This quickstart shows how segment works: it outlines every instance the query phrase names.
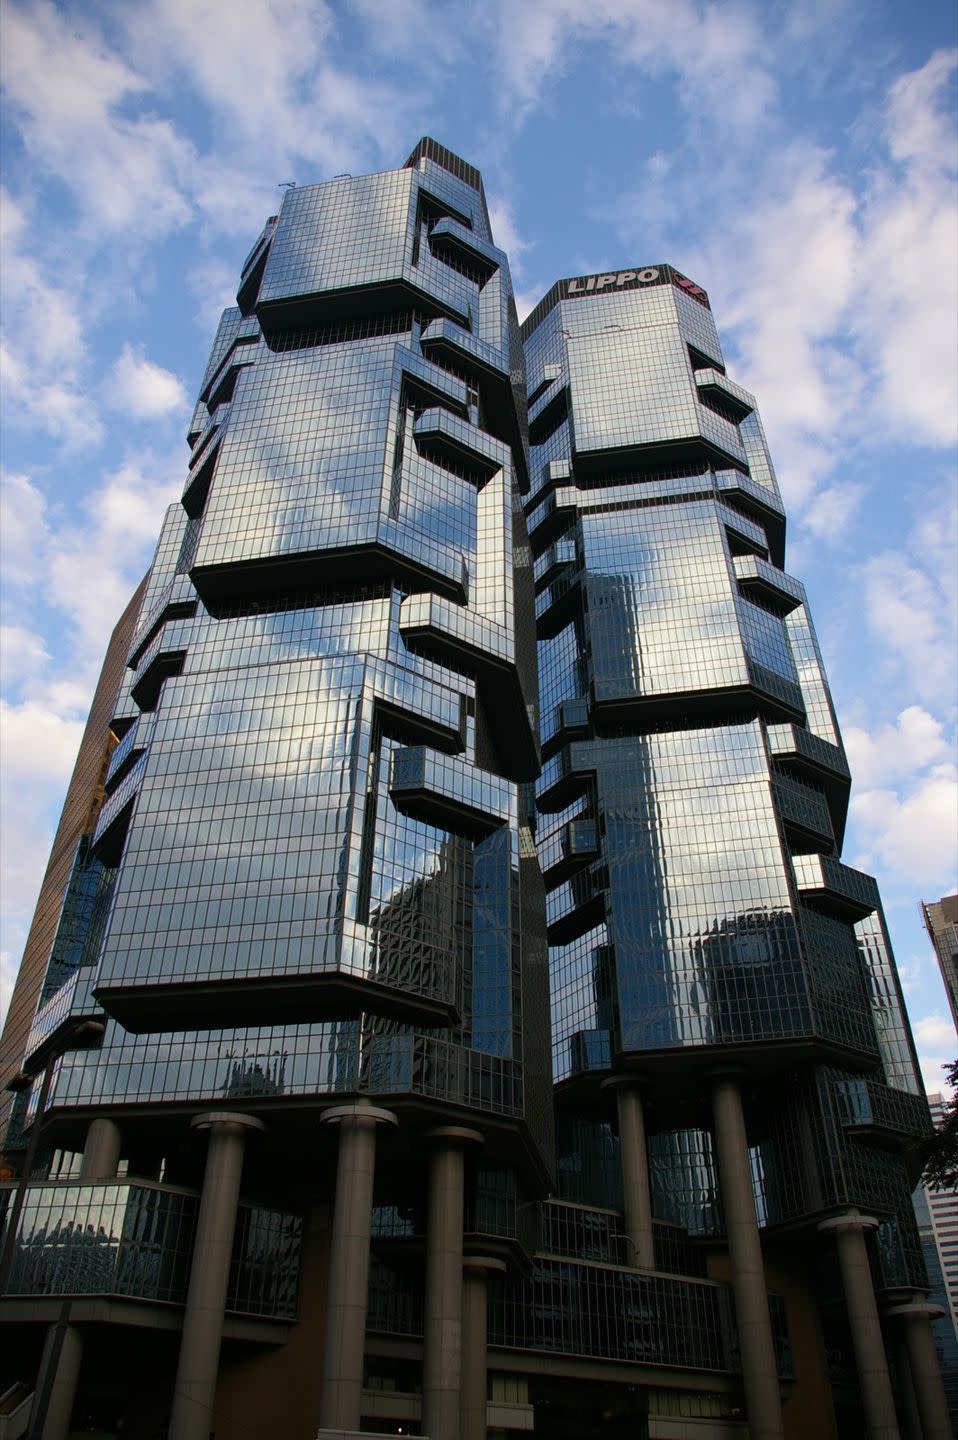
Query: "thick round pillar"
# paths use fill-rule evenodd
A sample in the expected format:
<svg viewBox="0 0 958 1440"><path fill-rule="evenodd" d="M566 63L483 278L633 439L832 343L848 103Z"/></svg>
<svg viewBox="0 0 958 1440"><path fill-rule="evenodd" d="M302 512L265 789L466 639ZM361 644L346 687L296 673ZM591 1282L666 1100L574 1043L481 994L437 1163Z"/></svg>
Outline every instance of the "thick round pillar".
<svg viewBox="0 0 958 1440"><path fill-rule="evenodd" d="M858 1378L869 1440L901 1440L865 1239L865 1230L877 1228L878 1220L853 1211L821 1222L819 1231L835 1234Z"/></svg>
<svg viewBox="0 0 958 1440"><path fill-rule="evenodd" d="M502 1260L484 1256L467 1256L463 1263L461 1414L461 1440L487 1440L487 1276L490 1271L505 1272L506 1266Z"/></svg>
<svg viewBox="0 0 958 1440"><path fill-rule="evenodd" d="M209 1144L196 1232L168 1440L207 1440L213 1425L213 1411L229 1273L242 1172L246 1131L266 1129L258 1118L231 1112L210 1112L193 1118L192 1128L209 1130Z"/></svg>
<svg viewBox="0 0 958 1440"><path fill-rule="evenodd" d="M900 1430L903 1440L924 1440L922 1425L912 1378L910 1357L903 1327L893 1327L891 1338L894 1349L895 1367L899 1405Z"/></svg>
<svg viewBox="0 0 958 1440"><path fill-rule="evenodd" d="M360 1426L370 1255L370 1235L377 1125L398 1123L391 1112L360 1102L327 1110L321 1121L339 1128L339 1145L331 1245L320 1425L323 1429L358 1431Z"/></svg>
<svg viewBox="0 0 958 1440"><path fill-rule="evenodd" d="M462 1355L464 1144L483 1142L479 1132L448 1125L428 1133L434 1145L429 1172L429 1201L425 1280L422 1430L432 1440L458 1440L460 1429L460 1398Z"/></svg>
<svg viewBox="0 0 958 1440"><path fill-rule="evenodd" d="M767 1287L754 1201L743 1110L738 1083L733 1077L720 1076L713 1083L713 1110L716 1151L731 1268L750 1440L782 1440L783 1432L780 1391L769 1311Z"/></svg>
<svg viewBox="0 0 958 1440"><path fill-rule="evenodd" d="M648 1158L643 1099L635 1082L617 1080L612 1082L616 1095L623 1192L623 1210L626 1234L631 1246L630 1262L638 1268L654 1270L655 1262Z"/></svg>
<svg viewBox="0 0 958 1440"><path fill-rule="evenodd" d="M67 1440L83 1354L83 1338L81 1332L67 1320L70 1308L68 1303L64 1308L63 1319L49 1326L42 1354L36 1390L27 1433L28 1440Z"/></svg>
<svg viewBox="0 0 958 1440"><path fill-rule="evenodd" d="M909 1303L890 1307L885 1313L896 1321L903 1330L914 1397L920 1419L923 1440L952 1440L952 1430L931 1322L945 1313L940 1307L930 1305L921 1297Z"/></svg>
<svg viewBox="0 0 958 1440"><path fill-rule="evenodd" d="M90 1122L84 1147L79 1175L80 1181L91 1182L115 1178L119 1163L122 1139L120 1128L113 1120L106 1117L99 1117Z"/></svg>

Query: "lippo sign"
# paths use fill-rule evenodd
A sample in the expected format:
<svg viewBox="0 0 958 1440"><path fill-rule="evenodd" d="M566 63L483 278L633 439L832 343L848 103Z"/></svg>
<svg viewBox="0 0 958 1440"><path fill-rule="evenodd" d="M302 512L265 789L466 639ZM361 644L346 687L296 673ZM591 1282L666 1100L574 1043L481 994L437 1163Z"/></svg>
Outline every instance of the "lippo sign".
<svg viewBox="0 0 958 1440"><path fill-rule="evenodd" d="M564 282L565 297L576 297L591 294L606 293L655 285L672 284L684 291L706 308L710 308L707 292L669 265L653 266L574 278Z"/></svg>

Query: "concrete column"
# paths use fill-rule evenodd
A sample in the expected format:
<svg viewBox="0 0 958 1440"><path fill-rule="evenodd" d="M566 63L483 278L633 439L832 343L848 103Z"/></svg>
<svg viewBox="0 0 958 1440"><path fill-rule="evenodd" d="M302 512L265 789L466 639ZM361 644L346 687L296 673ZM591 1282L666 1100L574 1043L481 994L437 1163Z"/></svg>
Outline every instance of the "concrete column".
<svg viewBox="0 0 958 1440"><path fill-rule="evenodd" d="M928 1303L919 1295L909 1303L892 1306L885 1311L886 1315L896 1319L903 1328L915 1401L919 1415L923 1440L952 1440L952 1430L931 1323L945 1313L941 1308Z"/></svg>
<svg viewBox="0 0 958 1440"><path fill-rule="evenodd" d="M780 1392L769 1312L766 1280L754 1201L742 1102L738 1082L730 1076L718 1076L713 1083L713 1111L715 1143L732 1274L750 1440L782 1440L783 1432Z"/></svg>
<svg viewBox="0 0 958 1440"><path fill-rule="evenodd" d="M814 1212L825 1208L825 1198L820 1176L817 1149L807 1099L803 1097L795 1107L796 1131L796 1138L800 1159L801 1177L805 1191L805 1201L807 1209Z"/></svg>
<svg viewBox="0 0 958 1440"><path fill-rule="evenodd" d="M213 1425L213 1411L229 1273L242 1172L246 1131L266 1129L262 1121L250 1115L221 1111L197 1115L191 1122L193 1128L209 1130L209 1145L199 1211L168 1440L207 1440Z"/></svg>
<svg viewBox="0 0 958 1440"><path fill-rule="evenodd" d="M70 1306L67 1302L59 1321L49 1327L44 1346L28 1434L30 1439L59 1440L68 1433L82 1356L83 1340L81 1332L69 1322ZM97 1117L88 1127L79 1176L80 1181L91 1183L115 1178L120 1157L121 1133L116 1123L105 1117Z"/></svg>
<svg viewBox="0 0 958 1440"><path fill-rule="evenodd" d="M339 1145L330 1259L325 1351L320 1419L320 1429L359 1432L360 1422L370 1255L370 1231L377 1125L398 1123L394 1114L363 1102L327 1109L321 1122L339 1127Z"/></svg>
<svg viewBox="0 0 958 1440"><path fill-rule="evenodd" d="M90 1122L84 1147L79 1176L80 1181L91 1182L115 1178L119 1163L122 1139L119 1126L110 1118L99 1117Z"/></svg>
<svg viewBox="0 0 958 1440"><path fill-rule="evenodd" d="M817 1229L835 1234L861 1395L869 1440L901 1440L865 1240L865 1231L879 1226L876 1219L852 1211L821 1222Z"/></svg>
<svg viewBox="0 0 958 1440"><path fill-rule="evenodd" d="M463 1280L461 1410L461 1440L487 1440L487 1276L490 1271L505 1272L506 1266L502 1260L485 1256L469 1256L464 1259Z"/></svg>
<svg viewBox="0 0 958 1440"><path fill-rule="evenodd" d="M459 1440L462 1349L464 1159L463 1148L466 1143L483 1143L478 1131L446 1125L428 1133L435 1144L429 1170L429 1202L425 1284L422 1430L429 1440Z"/></svg>
<svg viewBox="0 0 958 1440"><path fill-rule="evenodd" d="M904 1330L896 1326L891 1337L894 1347L896 1375L898 1382L900 1425L903 1440L924 1440L922 1426L912 1379L910 1358Z"/></svg>
<svg viewBox="0 0 958 1440"><path fill-rule="evenodd" d="M617 1080L612 1083L616 1093L623 1191L623 1205L626 1234L631 1243L631 1263L637 1268L654 1269L655 1263L648 1159L643 1100L636 1082Z"/></svg>
<svg viewBox="0 0 958 1440"><path fill-rule="evenodd" d="M64 1306L60 1320L48 1328L42 1354L37 1385L27 1433L28 1440L67 1440L83 1353L83 1337L77 1327L69 1323L70 1305L68 1301Z"/></svg>

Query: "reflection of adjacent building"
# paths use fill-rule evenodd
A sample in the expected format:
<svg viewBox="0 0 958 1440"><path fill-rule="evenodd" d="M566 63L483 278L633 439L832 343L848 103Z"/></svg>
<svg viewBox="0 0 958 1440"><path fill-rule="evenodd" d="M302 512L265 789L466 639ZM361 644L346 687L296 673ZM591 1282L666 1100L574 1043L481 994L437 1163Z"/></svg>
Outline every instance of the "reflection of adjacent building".
<svg viewBox="0 0 958 1440"><path fill-rule="evenodd" d="M804 1009L794 920L789 912L760 912L716 919L702 938L691 942L700 964L695 997L708 1028L699 1038L708 1043L729 1044L746 1042L754 1036L754 1019L769 1003L771 989L771 1004L786 1025L794 1025Z"/></svg>
<svg viewBox="0 0 958 1440"><path fill-rule="evenodd" d="M286 1055L277 1052L262 1055L245 1053L239 1057L228 1052L225 1058L229 1067L229 1077L224 1086L225 1095L232 1099L246 1097L281 1095L285 1088Z"/></svg>

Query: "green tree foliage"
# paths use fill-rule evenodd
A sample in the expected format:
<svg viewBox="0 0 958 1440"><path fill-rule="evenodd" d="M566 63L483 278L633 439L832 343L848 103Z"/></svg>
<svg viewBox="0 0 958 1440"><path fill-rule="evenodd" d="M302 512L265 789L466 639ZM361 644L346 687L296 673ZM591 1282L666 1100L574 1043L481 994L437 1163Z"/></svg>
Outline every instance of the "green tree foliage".
<svg viewBox="0 0 958 1440"><path fill-rule="evenodd" d="M946 1068L947 1083L952 1089L951 1098L945 1102L943 1119L935 1132L922 1142L923 1158L922 1180L930 1189L939 1191L958 1187L958 1088L958 1059Z"/></svg>

